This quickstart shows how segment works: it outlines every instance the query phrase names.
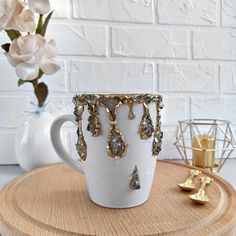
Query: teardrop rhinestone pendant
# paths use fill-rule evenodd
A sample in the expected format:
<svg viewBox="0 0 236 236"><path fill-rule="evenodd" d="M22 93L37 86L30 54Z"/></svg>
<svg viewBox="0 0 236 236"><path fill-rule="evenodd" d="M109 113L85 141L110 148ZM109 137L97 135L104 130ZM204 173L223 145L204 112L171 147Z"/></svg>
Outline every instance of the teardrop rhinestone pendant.
<svg viewBox="0 0 236 236"><path fill-rule="evenodd" d="M76 145L76 149L80 157L83 161L86 161L87 157L87 146L85 141L83 137L79 137L81 138L78 138L78 141Z"/></svg>
<svg viewBox="0 0 236 236"><path fill-rule="evenodd" d="M84 138L82 127L82 115L84 111L84 106L79 106L75 108L75 112L74 113L76 116L76 120L78 123L77 136L78 134L78 140L76 144L76 149L80 157L83 161L85 161L87 157L87 146L85 141Z"/></svg>
<svg viewBox="0 0 236 236"><path fill-rule="evenodd" d="M162 133L161 130L161 118L160 113L162 108L163 110L163 106L160 101L157 101L156 104L156 125L154 133L154 138L152 148L152 152L154 156L157 156L160 152L162 148L163 131Z"/></svg>
<svg viewBox="0 0 236 236"><path fill-rule="evenodd" d="M115 159L120 159L126 155L128 147L127 143L125 141L123 136L118 127L117 118L117 111L122 102L118 97L111 99L104 97L101 101L101 102L106 109L108 113L110 122L110 131L108 137L107 151L108 155L109 156Z"/></svg>
<svg viewBox="0 0 236 236"><path fill-rule="evenodd" d="M128 147L127 143L126 143L122 134L119 130L116 122L111 122L111 128L110 132L108 136L108 139L107 152L109 156L114 158L116 159L120 159L126 155Z"/></svg>
<svg viewBox="0 0 236 236"><path fill-rule="evenodd" d="M152 137L153 131L154 133L154 128L151 117L149 111L148 105L144 102L143 104L144 112L140 125L139 130L140 137L142 140L146 140Z"/></svg>
<svg viewBox="0 0 236 236"><path fill-rule="evenodd" d="M159 154L162 149L162 144L163 132L157 131L155 135L154 134L154 138L152 148L152 152L154 156L157 156Z"/></svg>
<svg viewBox="0 0 236 236"><path fill-rule="evenodd" d="M93 137L96 137L100 136L101 132L101 123L98 116L99 115L98 113L97 106L95 105L89 105L88 108L90 115L88 118L88 123L87 130L91 133Z"/></svg>
<svg viewBox="0 0 236 236"><path fill-rule="evenodd" d="M134 110L134 101L133 100L129 100L128 102L129 112L128 116L129 120L134 120L136 117Z"/></svg>
<svg viewBox="0 0 236 236"><path fill-rule="evenodd" d="M130 189L133 190L137 190L141 188L140 179L138 169L136 165L132 174L132 177L130 181Z"/></svg>

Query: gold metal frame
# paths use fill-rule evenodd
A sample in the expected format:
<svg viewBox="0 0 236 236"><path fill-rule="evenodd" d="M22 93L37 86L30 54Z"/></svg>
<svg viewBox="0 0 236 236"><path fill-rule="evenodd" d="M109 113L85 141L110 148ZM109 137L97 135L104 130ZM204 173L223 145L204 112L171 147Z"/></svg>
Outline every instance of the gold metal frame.
<svg viewBox="0 0 236 236"><path fill-rule="evenodd" d="M190 164L196 166L192 157L194 151L199 151L203 152L204 164L202 168L210 170L210 171L219 172L225 163L232 153L236 148L236 144L234 136L229 121L216 119L192 119L188 120L179 121L174 140L174 144L186 164ZM212 148L205 148L201 147L199 148L193 147L193 137L196 137L198 135L205 135L203 134L209 135L215 139L215 146ZM214 152L214 159L211 166L206 166L205 162L206 156Z"/></svg>

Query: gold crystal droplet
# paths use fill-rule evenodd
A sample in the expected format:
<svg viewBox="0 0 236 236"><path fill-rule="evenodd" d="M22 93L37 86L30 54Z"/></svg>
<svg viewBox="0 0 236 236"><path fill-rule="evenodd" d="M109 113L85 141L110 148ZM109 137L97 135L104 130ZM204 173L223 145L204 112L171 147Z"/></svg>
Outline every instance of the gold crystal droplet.
<svg viewBox="0 0 236 236"><path fill-rule="evenodd" d="M99 119L97 107L96 105L90 105L89 103L88 108L90 115L88 118L88 123L87 130L91 133L93 137L97 137L100 136L101 132L101 123Z"/></svg>
<svg viewBox="0 0 236 236"><path fill-rule="evenodd" d="M134 106L133 102L128 102L129 112L128 116L129 120L132 120L136 118L134 110Z"/></svg>
<svg viewBox="0 0 236 236"><path fill-rule="evenodd" d="M152 152L154 156L157 156L160 152L162 149L162 144L163 132L158 132L154 137L152 148Z"/></svg>
<svg viewBox="0 0 236 236"><path fill-rule="evenodd" d="M148 105L144 102L143 104L144 112L140 125L139 130L140 137L141 139L146 140L152 137L152 135L154 131L154 129L151 117L149 111Z"/></svg>
<svg viewBox="0 0 236 236"><path fill-rule="evenodd" d="M157 156L160 152L162 148L163 131L162 133L161 130L161 119L160 112L163 107L163 106L160 100L156 101L156 125L154 133L154 138L152 146L152 154L155 156Z"/></svg>
<svg viewBox="0 0 236 236"><path fill-rule="evenodd" d="M140 181L140 179L138 169L136 165L132 174L132 177L130 181L130 189L133 190L137 190L141 188Z"/></svg>
<svg viewBox="0 0 236 236"><path fill-rule="evenodd" d="M126 155L128 146L126 143L122 134L119 130L116 122L111 122L111 129L109 133L108 138L107 152L109 156L114 158L116 159L120 159Z"/></svg>
<svg viewBox="0 0 236 236"><path fill-rule="evenodd" d="M120 159L126 155L128 146L125 141L123 136L118 127L117 120L117 111L119 107L123 102L122 102L124 98L117 96L113 98L103 97L100 101L106 109L109 117L110 123L110 129L107 140L108 140L107 147L107 155L115 159Z"/></svg>
<svg viewBox="0 0 236 236"><path fill-rule="evenodd" d="M81 135L78 139L78 141L76 145L76 148L79 155L82 160L85 161L87 157L87 146L85 141L83 137Z"/></svg>
<svg viewBox="0 0 236 236"><path fill-rule="evenodd" d="M75 108L75 110L74 114L77 116L76 119L78 123L77 133L78 137L78 140L76 144L76 149L80 157L83 161L85 161L87 157L87 146L85 141L84 138L82 127L82 115L84 111L84 106L79 106Z"/></svg>

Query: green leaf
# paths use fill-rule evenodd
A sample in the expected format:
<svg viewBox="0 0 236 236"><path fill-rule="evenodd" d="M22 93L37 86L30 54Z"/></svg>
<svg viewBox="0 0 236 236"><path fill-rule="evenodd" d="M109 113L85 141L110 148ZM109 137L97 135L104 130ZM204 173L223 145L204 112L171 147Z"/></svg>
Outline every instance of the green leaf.
<svg viewBox="0 0 236 236"><path fill-rule="evenodd" d="M44 36L46 35L47 28L50 20L53 14L53 12L54 11L50 12L46 18L41 31L41 35Z"/></svg>
<svg viewBox="0 0 236 236"><path fill-rule="evenodd" d="M49 93L47 85L43 82L42 82L38 84L35 90L35 94L37 98L39 107L42 107L44 104L48 96L48 92Z"/></svg>
<svg viewBox="0 0 236 236"><path fill-rule="evenodd" d="M26 83L27 81L20 79L18 81L18 85L19 87Z"/></svg>
<svg viewBox="0 0 236 236"><path fill-rule="evenodd" d="M11 30L13 29L9 30L5 30L5 31L12 42L14 39L16 39L21 36L21 33L19 31L15 30Z"/></svg>
<svg viewBox="0 0 236 236"><path fill-rule="evenodd" d="M41 34L43 26L43 15L41 14L40 13L39 18L36 30L36 34Z"/></svg>
<svg viewBox="0 0 236 236"><path fill-rule="evenodd" d="M6 43L6 44L1 45L2 49L6 52L10 52L9 51L11 44L10 43Z"/></svg>

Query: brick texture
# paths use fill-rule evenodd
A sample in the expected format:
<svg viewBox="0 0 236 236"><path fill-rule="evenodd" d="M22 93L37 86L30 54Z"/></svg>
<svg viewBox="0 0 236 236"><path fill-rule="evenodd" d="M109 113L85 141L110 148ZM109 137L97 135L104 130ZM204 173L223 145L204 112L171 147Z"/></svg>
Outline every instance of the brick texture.
<svg viewBox="0 0 236 236"><path fill-rule="evenodd" d="M51 0L54 15L48 30L47 38L55 38L58 46L59 58L62 69L55 75L43 78L50 88L49 110L57 115L72 112L73 106L71 99L76 92L137 93L158 92L164 96L165 107L162 120L163 128L165 133L161 158L180 158L175 148L172 144L176 125L178 120L197 117L229 119L233 124L233 129L236 130L236 64L236 0L98 0ZM17 87L17 78L13 69L7 62L2 51L0 58L0 164L15 163L14 144L14 136L25 117L24 111L29 109L29 101L34 101L34 97L30 86ZM71 124L65 130L65 136L71 152L75 153L74 143L76 139L75 134L71 130ZM2 31L0 37L0 44L6 43L8 39Z"/></svg>
<svg viewBox="0 0 236 236"><path fill-rule="evenodd" d="M236 30L226 30L222 31L197 31L193 32L193 58L196 59L200 59L202 60L207 59L214 60L235 61L236 59Z"/></svg>
<svg viewBox="0 0 236 236"><path fill-rule="evenodd" d="M154 29L130 28L112 28L112 54L114 57L119 56L125 57L146 58L181 58L186 59L187 55L187 35L186 31L178 30L158 30Z"/></svg>
<svg viewBox="0 0 236 236"><path fill-rule="evenodd" d="M213 93L218 93L218 81L217 76L218 68L214 65L210 65L188 64L190 65L182 64L159 64L159 80L160 78L159 88L161 92L181 92L179 91L190 93L206 93L204 94Z"/></svg>
<svg viewBox="0 0 236 236"><path fill-rule="evenodd" d="M236 1L232 0L222 0L222 25L226 27L236 27Z"/></svg>
<svg viewBox="0 0 236 236"><path fill-rule="evenodd" d="M216 25L217 15L217 0L190 0L192 1L184 0L158 0L158 8L160 23L170 24L173 25L177 24L184 25L195 25L212 26Z"/></svg>
<svg viewBox="0 0 236 236"><path fill-rule="evenodd" d="M93 0L73 0L73 17L77 19L98 20L102 20L124 22L130 22L139 23L137 22L146 23L152 23L154 20L152 12L153 12L153 5L154 5L152 0L140 0L136 1L126 0L99 0L101 1Z"/></svg>

